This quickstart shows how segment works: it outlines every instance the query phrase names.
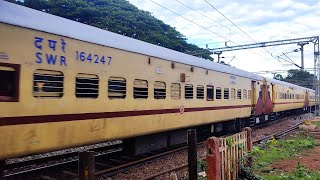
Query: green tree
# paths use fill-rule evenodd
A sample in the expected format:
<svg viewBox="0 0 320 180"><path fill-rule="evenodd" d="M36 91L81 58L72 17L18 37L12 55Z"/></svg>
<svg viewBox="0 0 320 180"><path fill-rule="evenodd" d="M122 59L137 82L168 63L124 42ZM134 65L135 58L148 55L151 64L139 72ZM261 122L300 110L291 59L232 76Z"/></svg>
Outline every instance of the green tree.
<svg viewBox="0 0 320 180"><path fill-rule="evenodd" d="M294 84L308 88L312 89L313 87L314 75L309 73L309 72L302 70L292 69L288 71L288 73L287 77L283 79L283 81Z"/></svg>
<svg viewBox="0 0 320 180"><path fill-rule="evenodd" d="M281 80L282 81L283 80L283 76L280 74L276 74L274 77L274 79Z"/></svg>
<svg viewBox="0 0 320 180"><path fill-rule="evenodd" d="M231 65L224 62L225 61L221 61L218 63L228 66L229 66Z"/></svg>
<svg viewBox="0 0 320 180"><path fill-rule="evenodd" d="M72 20L106 30L119 34L137 39L184 53L191 52L201 52L194 56L196 56L211 60L214 59L209 55L213 54L209 50L200 48L195 45L186 42L186 37L176 30L176 29L153 17L151 13L146 11L140 10L136 7L125 0L26 0L23 2L19 2L19 4L35 9Z"/></svg>

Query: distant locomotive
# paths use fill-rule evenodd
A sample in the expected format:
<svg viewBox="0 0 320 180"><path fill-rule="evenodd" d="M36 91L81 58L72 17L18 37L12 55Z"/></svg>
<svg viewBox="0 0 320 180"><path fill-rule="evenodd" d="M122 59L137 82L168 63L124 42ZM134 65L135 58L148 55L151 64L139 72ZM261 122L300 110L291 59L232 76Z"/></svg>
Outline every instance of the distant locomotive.
<svg viewBox="0 0 320 180"><path fill-rule="evenodd" d="M177 144L185 140L186 128L195 127L213 133L255 124L274 119L277 114L292 110L306 110L314 105L314 90L279 81L262 77L257 75L140 41L59 17L6 2L0 0L0 160L14 157L118 139L128 140L133 146L136 154L162 147Z"/></svg>

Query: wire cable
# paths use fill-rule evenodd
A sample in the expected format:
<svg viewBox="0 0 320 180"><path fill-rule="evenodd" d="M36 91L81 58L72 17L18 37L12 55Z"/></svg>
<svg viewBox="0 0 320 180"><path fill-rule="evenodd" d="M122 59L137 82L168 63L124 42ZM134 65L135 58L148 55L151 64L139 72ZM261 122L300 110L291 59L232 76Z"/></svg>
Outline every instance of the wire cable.
<svg viewBox="0 0 320 180"><path fill-rule="evenodd" d="M228 39L223 36L222 36L211 30L191 20L176 12L152 0L148 0L155 4L171 12L176 15L181 17L186 20L204 29L211 33L216 35L224 39L234 43L234 44L238 45L240 45L235 42ZM260 54L257 53L249 49L248 50L250 51L257 55L258 55L271 62L277 65L280 65L278 64L277 64L273 61L268 58L265 57ZM279 62L278 59L276 62L280 63ZM280 66L282 66L281 63Z"/></svg>
<svg viewBox="0 0 320 180"><path fill-rule="evenodd" d="M233 22L221 12L219 10L206 0L203 0L209 5L221 15L226 19L232 24L236 27L243 33L253 41L256 43L258 42L256 41L248 34ZM265 48L262 49L264 49L275 59L272 55L272 53L270 51Z"/></svg>
<svg viewBox="0 0 320 180"><path fill-rule="evenodd" d="M209 19L214 22L220 25L221 26L222 26L239 35L243 37L244 37L244 36L228 27L209 17L206 15L200 12L185 4L178 0L174 0L177 2L181 4L189 9L190 9L196 12L204 17L207 17L205 18Z"/></svg>

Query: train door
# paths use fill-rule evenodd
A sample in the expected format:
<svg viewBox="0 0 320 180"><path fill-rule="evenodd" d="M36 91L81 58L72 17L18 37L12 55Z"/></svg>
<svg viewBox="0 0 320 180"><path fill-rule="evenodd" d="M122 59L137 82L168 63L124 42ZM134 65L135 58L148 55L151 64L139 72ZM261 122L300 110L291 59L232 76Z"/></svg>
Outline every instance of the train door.
<svg viewBox="0 0 320 180"><path fill-rule="evenodd" d="M251 84L251 114L255 114L256 104L257 100L256 95L256 81L252 81Z"/></svg>
<svg viewBox="0 0 320 180"><path fill-rule="evenodd" d="M304 103L304 107L308 107L309 105L309 94L307 90L306 89Z"/></svg>
<svg viewBox="0 0 320 180"><path fill-rule="evenodd" d="M273 100L274 102L273 96L274 92L273 94L273 88L272 84L268 84L268 83L265 79L264 81L263 89L264 93L263 106L264 106L263 113L266 114L270 114L272 112L273 108Z"/></svg>
<svg viewBox="0 0 320 180"><path fill-rule="evenodd" d="M276 101L277 92L276 94L275 84L272 83L271 85L272 91L272 112L273 110L274 105Z"/></svg>

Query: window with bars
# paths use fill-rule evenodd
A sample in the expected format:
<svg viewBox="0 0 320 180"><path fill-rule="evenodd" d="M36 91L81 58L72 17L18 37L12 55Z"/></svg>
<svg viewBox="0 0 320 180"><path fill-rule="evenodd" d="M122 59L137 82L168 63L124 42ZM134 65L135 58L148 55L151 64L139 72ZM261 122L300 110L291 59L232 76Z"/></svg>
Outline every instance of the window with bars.
<svg viewBox="0 0 320 180"><path fill-rule="evenodd" d="M99 94L99 79L97 75L87 74L78 74L76 77L76 97L79 98L97 98Z"/></svg>
<svg viewBox="0 0 320 180"><path fill-rule="evenodd" d="M232 88L231 91L231 99L236 99L236 93L234 88Z"/></svg>
<svg viewBox="0 0 320 180"><path fill-rule="evenodd" d="M154 86L154 98L157 99L165 99L166 97L166 86L165 82L157 81L155 81Z"/></svg>
<svg viewBox="0 0 320 180"><path fill-rule="evenodd" d="M214 87L210 85L207 85L207 101L213 101L214 99Z"/></svg>
<svg viewBox="0 0 320 180"><path fill-rule="evenodd" d="M238 89L237 92L237 99L241 99L241 89Z"/></svg>
<svg viewBox="0 0 320 180"><path fill-rule="evenodd" d="M248 99L251 99L251 90L248 90Z"/></svg>
<svg viewBox="0 0 320 180"><path fill-rule="evenodd" d="M180 99L181 97L181 87L179 83L172 83L171 86L171 98L174 99Z"/></svg>
<svg viewBox="0 0 320 180"><path fill-rule="evenodd" d="M148 98L148 82L146 80L136 79L134 80L133 95L135 99L144 99Z"/></svg>
<svg viewBox="0 0 320 180"><path fill-rule="evenodd" d="M122 99L126 98L126 80L125 78L117 77L110 77L108 81L108 95L109 99Z"/></svg>
<svg viewBox="0 0 320 180"><path fill-rule="evenodd" d="M39 98L61 98L63 95L63 82L64 78L63 73L58 71L41 70L37 70L34 72L33 79L33 96Z"/></svg>
<svg viewBox="0 0 320 180"><path fill-rule="evenodd" d="M216 99L221 99L221 97L222 91L220 87L217 87L216 90Z"/></svg>
<svg viewBox="0 0 320 180"><path fill-rule="evenodd" d="M197 88L197 99L204 99L204 86L200 85L198 85Z"/></svg>
<svg viewBox="0 0 320 180"><path fill-rule="evenodd" d="M189 84L186 84L185 87L185 99L193 99L193 85Z"/></svg>
<svg viewBox="0 0 320 180"><path fill-rule="evenodd" d="M224 88L224 99L229 99L229 88Z"/></svg>
<svg viewBox="0 0 320 180"><path fill-rule="evenodd" d="M0 102L10 102L8 101L16 102L18 101L19 91L19 76L20 66L18 65L11 65L3 66L0 65Z"/></svg>
<svg viewBox="0 0 320 180"><path fill-rule="evenodd" d="M247 99L247 90L245 89L243 89L243 99Z"/></svg>

